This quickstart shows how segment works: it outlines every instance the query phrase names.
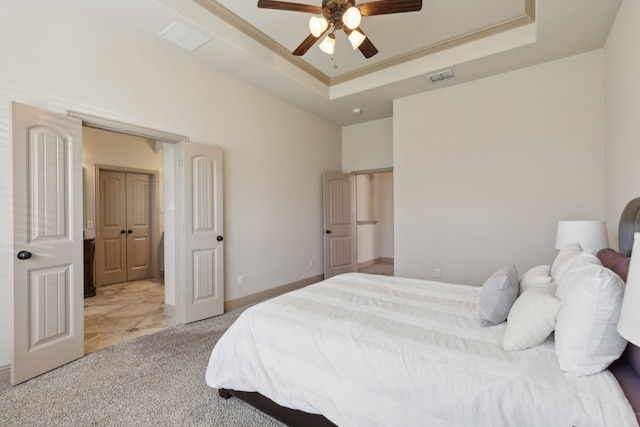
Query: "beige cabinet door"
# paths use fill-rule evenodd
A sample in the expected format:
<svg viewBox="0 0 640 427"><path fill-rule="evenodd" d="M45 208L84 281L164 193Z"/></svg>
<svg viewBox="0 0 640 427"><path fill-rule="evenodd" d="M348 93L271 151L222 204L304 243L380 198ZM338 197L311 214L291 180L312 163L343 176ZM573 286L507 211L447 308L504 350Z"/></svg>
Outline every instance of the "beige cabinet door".
<svg viewBox="0 0 640 427"><path fill-rule="evenodd" d="M343 273L352 272L357 270L356 209L355 176L337 172L324 172L323 177L323 215L324 239L324 279Z"/></svg>
<svg viewBox="0 0 640 427"><path fill-rule="evenodd" d="M150 209L151 203L150 176L146 174L128 172L126 175L126 213L127 233L126 241L127 263L127 280L137 280L151 277L152 273L151 266L151 261L152 247L151 242L152 238L151 231L151 214Z"/></svg>
<svg viewBox="0 0 640 427"><path fill-rule="evenodd" d="M126 184L126 175L122 172L100 170L99 178L99 233L97 253L99 257L98 264L98 284L103 285L123 282L127 280L127 263Z"/></svg>
<svg viewBox="0 0 640 427"><path fill-rule="evenodd" d="M99 223L98 254L99 284L104 285L147 278L152 276L151 261L152 251L151 218L151 199L150 178L149 174L130 172L99 170Z"/></svg>
<svg viewBox="0 0 640 427"><path fill-rule="evenodd" d="M14 312L11 384L17 384L83 356L84 352L83 295L83 270L81 121L20 104L12 103L14 224Z"/></svg>

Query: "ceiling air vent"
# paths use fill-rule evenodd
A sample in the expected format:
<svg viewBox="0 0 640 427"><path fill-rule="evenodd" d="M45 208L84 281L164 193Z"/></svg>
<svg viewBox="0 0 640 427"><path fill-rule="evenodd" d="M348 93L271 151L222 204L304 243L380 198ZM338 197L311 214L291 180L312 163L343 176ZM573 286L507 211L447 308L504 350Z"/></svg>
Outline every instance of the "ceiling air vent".
<svg viewBox="0 0 640 427"><path fill-rule="evenodd" d="M433 74L428 76L430 79L432 83L452 78L455 76L451 70L446 70L441 72Z"/></svg>
<svg viewBox="0 0 640 427"><path fill-rule="evenodd" d="M202 35L179 23L175 22L158 34L158 36L171 42L191 52L197 49L209 41L210 39Z"/></svg>

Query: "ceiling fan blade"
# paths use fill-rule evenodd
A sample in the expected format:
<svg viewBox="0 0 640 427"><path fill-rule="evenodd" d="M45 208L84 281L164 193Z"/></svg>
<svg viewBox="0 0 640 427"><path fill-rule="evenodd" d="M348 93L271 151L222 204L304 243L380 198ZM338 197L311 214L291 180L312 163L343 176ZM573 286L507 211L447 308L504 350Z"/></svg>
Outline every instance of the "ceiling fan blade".
<svg viewBox="0 0 640 427"><path fill-rule="evenodd" d="M296 56L301 56L305 54L315 43L320 37L316 37L311 34L291 53Z"/></svg>
<svg viewBox="0 0 640 427"><path fill-rule="evenodd" d="M362 3L357 6L360 10L362 16L370 16L387 14L420 11L422 7L422 0L382 0L366 3Z"/></svg>
<svg viewBox="0 0 640 427"><path fill-rule="evenodd" d="M377 49L370 40L369 38L359 26L356 30L358 31L366 37L363 41L358 48L365 58L370 58L374 56L378 53ZM352 31L344 26L343 31L349 36Z"/></svg>
<svg viewBox="0 0 640 427"><path fill-rule="evenodd" d="M257 6L260 8L272 9L294 11L300 12L304 12L316 14L321 14L323 9L317 6L303 4L269 0L258 0Z"/></svg>

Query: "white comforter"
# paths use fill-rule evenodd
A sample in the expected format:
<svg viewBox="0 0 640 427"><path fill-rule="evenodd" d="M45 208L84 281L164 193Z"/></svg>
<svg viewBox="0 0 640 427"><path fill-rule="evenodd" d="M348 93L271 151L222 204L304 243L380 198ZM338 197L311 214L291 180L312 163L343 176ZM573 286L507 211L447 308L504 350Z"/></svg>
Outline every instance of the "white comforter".
<svg viewBox="0 0 640 427"><path fill-rule="evenodd" d="M607 372L587 377L565 377L558 367L552 338L539 347L517 352L504 352L500 346L506 325L482 328L477 316L479 288L467 286L352 273L335 277L262 303L245 311L216 344L206 371L206 382L210 387L259 392L281 405L323 415L339 426L580 426L637 426L636 417L613 375Z"/></svg>

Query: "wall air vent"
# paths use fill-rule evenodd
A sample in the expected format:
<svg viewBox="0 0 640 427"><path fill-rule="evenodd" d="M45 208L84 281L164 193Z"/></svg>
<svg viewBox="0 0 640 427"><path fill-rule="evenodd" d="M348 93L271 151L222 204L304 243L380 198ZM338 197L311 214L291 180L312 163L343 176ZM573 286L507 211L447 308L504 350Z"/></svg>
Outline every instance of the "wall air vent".
<svg viewBox="0 0 640 427"><path fill-rule="evenodd" d="M191 52L197 49L209 41L210 39L202 35L179 23L175 22L158 34L158 36L171 42Z"/></svg>
<svg viewBox="0 0 640 427"><path fill-rule="evenodd" d="M430 79L432 83L433 83L452 78L455 76L451 70L446 70L428 76Z"/></svg>

